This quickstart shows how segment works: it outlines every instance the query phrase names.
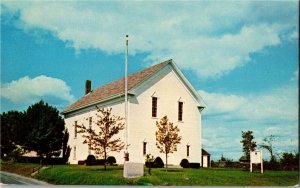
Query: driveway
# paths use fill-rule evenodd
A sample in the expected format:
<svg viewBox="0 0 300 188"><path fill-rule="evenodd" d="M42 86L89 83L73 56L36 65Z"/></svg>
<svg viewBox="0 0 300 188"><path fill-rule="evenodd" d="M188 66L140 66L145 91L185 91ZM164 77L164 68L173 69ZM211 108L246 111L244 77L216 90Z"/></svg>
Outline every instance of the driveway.
<svg viewBox="0 0 300 188"><path fill-rule="evenodd" d="M26 177L11 173L0 171L0 185L12 184L17 185L51 185L47 183L46 182L38 181L38 180Z"/></svg>

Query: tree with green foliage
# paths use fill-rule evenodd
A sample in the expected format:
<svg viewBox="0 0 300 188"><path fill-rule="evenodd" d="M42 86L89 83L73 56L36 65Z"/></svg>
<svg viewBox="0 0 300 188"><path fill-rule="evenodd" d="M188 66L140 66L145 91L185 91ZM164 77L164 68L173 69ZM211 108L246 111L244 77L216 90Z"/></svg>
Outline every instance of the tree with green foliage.
<svg viewBox="0 0 300 188"><path fill-rule="evenodd" d="M250 151L254 151L257 145L255 144L257 143L252 140L254 139L253 132L251 131L242 131L242 140L240 141L243 145L243 149L244 155L248 161L249 159L250 161Z"/></svg>
<svg viewBox="0 0 300 188"><path fill-rule="evenodd" d="M220 160L219 158L219 162L233 162L233 159L230 159L223 156L223 155L222 153Z"/></svg>
<svg viewBox="0 0 300 188"><path fill-rule="evenodd" d="M159 121L160 122L156 121L156 125L158 129L155 134L156 134L156 145L160 152L160 153L164 153L166 158L166 171L168 166L168 160L167 162L168 157L168 154L177 151L177 145L180 144L182 138L183 137L179 136L179 129L177 126L173 125L173 123L168 120L167 116L165 116Z"/></svg>
<svg viewBox="0 0 300 188"><path fill-rule="evenodd" d="M1 116L1 159L4 155L8 156L13 153L13 151L17 149L17 145L23 145L24 141L26 142L26 136L29 131L29 130L26 126L26 114L23 112L13 111L9 111L6 113L4 112Z"/></svg>
<svg viewBox="0 0 300 188"><path fill-rule="evenodd" d="M286 170L290 170L299 169L299 153L283 152L280 159L280 163L283 169Z"/></svg>
<svg viewBox="0 0 300 188"><path fill-rule="evenodd" d="M109 152L113 152L114 151L119 152L125 147L124 142L122 142L120 138L115 138L115 134L116 136L120 131L124 129L123 117L122 119L120 116L112 115L112 108L105 109L101 109L96 106L97 110L97 115L96 113L97 119L96 124L99 129L97 132L90 127L87 128L84 124L80 125L77 125L78 131L78 133L82 133L82 137L86 139L84 141L83 143L88 145L90 148L92 150L98 155L102 157L106 160ZM106 162L104 166L104 167L106 171Z"/></svg>
<svg viewBox="0 0 300 188"><path fill-rule="evenodd" d="M260 146L259 147L267 150L270 154L270 161L273 162L271 161L276 161L276 158L274 152L274 141L276 140L276 136L272 135L269 135L271 136L268 136L263 139L263 143L258 145Z"/></svg>
<svg viewBox="0 0 300 188"><path fill-rule="evenodd" d="M27 118L26 118L28 126L29 126L30 130L27 136L27 141L24 147L26 150L35 151L39 157L44 157L49 158L54 155L58 155L61 151L63 141L64 133L64 121L60 115L58 110L54 107L48 105L42 100L28 107L26 114Z"/></svg>
<svg viewBox="0 0 300 188"><path fill-rule="evenodd" d="M62 142L62 158L63 158L65 162L67 162L70 155L71 149L69 145L68 144L69 137L69 133L67 129L65 129L64 132L64 134Z"/></svg>

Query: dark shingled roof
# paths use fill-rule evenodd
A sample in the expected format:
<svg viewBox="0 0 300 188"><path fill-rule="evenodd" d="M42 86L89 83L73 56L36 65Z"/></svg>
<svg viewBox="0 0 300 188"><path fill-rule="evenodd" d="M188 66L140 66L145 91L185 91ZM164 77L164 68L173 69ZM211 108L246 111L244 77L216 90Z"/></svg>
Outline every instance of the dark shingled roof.
<svg viewBox="0 0 300 188"><path fill-rule="evenodd" d="M117 95L124 94L124 87L125 83L124 78L122 78L117 80L109 83L98 88L94 91L84 96L80 99L74 103L72 104L63 111L63 114L82 108L107 99ZM161 63L155 65L151 67L135 73L128 75L128 90L132 89L146 79L172 61L173 60L168 60Z"/></svg>
<svg viewBox="0 0 300 188"><path fill-rule="evenodd" d="M202 149L202 155L209 156L211 155L206 151L207 150Z"/></svg>

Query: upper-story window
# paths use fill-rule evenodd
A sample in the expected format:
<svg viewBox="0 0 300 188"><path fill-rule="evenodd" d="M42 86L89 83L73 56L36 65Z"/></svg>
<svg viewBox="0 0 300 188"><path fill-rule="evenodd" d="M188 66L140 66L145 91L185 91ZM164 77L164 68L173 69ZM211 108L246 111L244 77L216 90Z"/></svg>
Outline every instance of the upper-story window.
<svg viewBox="0 0 300 188"><path fill-rule="evenodd" d="M92 128L92 117L89 117L89 128Z"/></svg>
<svg viewBox="0 0 300 188"><path fill-rule="evenodd" d="M152 97L152 117L157 117L157 97Z"/></svg>
<svg viewBox="0 0 300 188"><path fill-rule="evenodd" d="M187 145L187 157L189 157L189 151L190 145Z"/></svg>
<svg viewBox="0 0 300 188"><path fill-rule="evenodd" d="M183 102L178 102L178 121L183 121Z"/></svg>
<svg viewBox="0 0 300 188"><path fill-rule="evenodd" d="M77 121L75 121L74 130L74 138L77 138Z"/></svg>

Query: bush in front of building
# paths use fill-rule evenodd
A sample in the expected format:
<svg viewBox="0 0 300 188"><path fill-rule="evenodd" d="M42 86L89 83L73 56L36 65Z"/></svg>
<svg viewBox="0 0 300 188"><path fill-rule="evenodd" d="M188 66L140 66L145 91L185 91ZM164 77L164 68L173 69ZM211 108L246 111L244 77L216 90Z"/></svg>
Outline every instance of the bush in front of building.
<svg viewBox="0 0 300 188"><path fill-rule="evenodd" d="M105 165L107 161L108 160L102 159L96 159L94 155L88 155L87 160L86 158L85 163L87 166L100 165ZM112 158L111 160L113 160Z"/></svg>
<svg viewBox="0 0 300 188"><path fill-rule="evenodd" d="M85 162L87 166L90 166L94 164L96 160L96 159L94 155L88 155L88 156Z"/></svg>
<svg viewBox="0 0 300 188"><path fill-rule="evenodd" d="M180 166L184 168L189 168L190 167L189 162L187 159L182 159L180 163Z"/></svg>
<svg viewBox="0 0 300 188"><path fill-rule="evenodd" d="M110 156L107 158L107 162L109 165L113 165L115 162L116 164L116 160L114 156Z"/></svg>
<svg viewBox="0 0 300 188"><path fill-rule="evenodd" d="M189 167L192 168L200 168L200 163L189 163Z"/></svg>
<svg viewBox="0 0 300 188"><path fill-rule="evenodd" d="M164 163L162 159L160 157L156 157L153 163L153 168L163 168L164 167Z"/></svg>

